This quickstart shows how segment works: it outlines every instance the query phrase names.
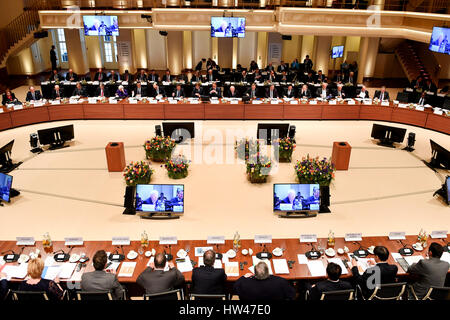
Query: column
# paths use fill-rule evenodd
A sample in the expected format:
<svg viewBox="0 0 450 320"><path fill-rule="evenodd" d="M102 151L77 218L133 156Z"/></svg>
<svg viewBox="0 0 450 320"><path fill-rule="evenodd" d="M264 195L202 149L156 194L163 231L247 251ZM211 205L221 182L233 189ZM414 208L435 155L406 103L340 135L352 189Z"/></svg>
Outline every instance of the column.
<svg viewBox="0 0 450 320"><path fill-rule="evenodd" d="M132 29L124 29L120 31L119 35L116 39L118 52L117 51L119 70L120 74L122 74L127 70L132 74L136 73L136 69L134 65L132 49ZM145 51L144 56L145 58Z"/></svg>
<svg viewBox="0 0 450 320"><path fill-rule="evenodd" d="M299 58L299 62L302 63L306 55L309 55L312 60L313 58L314 60L314 45L315 41L315 37L312 35L303 35L302 38L301 49ZM314 63L316 62L313 60L313 64Z"/></svg>
<svg viewBox="0 0 450 320"><path fill-rule="evenodd" d="M259 32L258 34L257 55L257 61L256 61L260 69L261 68L265 68L267 64L268 43L268 33L266 32Z"/></svg>
<svg viewBox="0 0 450 320"><path fill-rule="evenodd" d="M211 48L212 42L210 39L210 31L192 31L192 40L193 62L193 67L195 67L198 62L203 58L207 59L212 57Z"/></svg>
<svg viewBox="0 0 450 320"><path fill-rule="evenodd" d="M172 74L180 74L182 70L183 66L183 31L168 31L167 42L168 66Z"/></svg>
<svg viewBox="0 0 450 320"><path fill-rule="evenodd" d="M361 37L358 65L358 72L357 81L358 83L362 83L364 77L365 67L367 59L367 55L369 46L369 38L365 37Z"/></svg>
<svg viewBox="0 0 450 320"><path fill-rule="evenodd" d="M257 43L258 37L256 32L246 32L245 38L238 38L238 56L237 63L245 67L249 68L251 60L257 60Z"/></svg>
<svg viewBox="0 0 450 320"><path fill-rule="evenodd" d="M146 41L149 45L146 48L146 58L148 62L148 69L163 70L167 69L166 41L166 37L159 34L159 30L154 30L147 29L145 32L145 36Z"/></svg>
<svg viewBox="0 0 450 320"><path fill-rule="evenodd" d="M328 71L330 54L330 50L332 37L330 36L318 36L317 39L316 54L315 61L313 60L314 65L313 67L316 71L321 70L322 70L324 75L328 75Z"/></svg>
<svg viewBox="0 0 450 320"><path fill-rule="evenodd" d="M190 31L183 31L183 68L186 69L192 69L193 67L193 61L192 40L192 32Z"/></svg>
<svg viewBox="0 0 450 320"><path fill-rule="evenodd" d="M73 69L74 72L78 74L86 74L89 70L89 66L88 59L86 53L86 46L84 42L84 35L81 35L82 29L65 29L65 36L68 52L69 68Z"/></svg>
<svg viewBox="0 0 450 320"><path fill-rule="evenodd" d="M361 62L359 65L358 82L362 82L364 77L371 78L374 76L375 67L377 58L380 38L377 37L369 38L366 37L362 39L361 46L361 50L365 48L362 46L367 47L366 51L364 55L360 51L360 58Z"/></svg>
<svg viewBox="0 0 450 320"><path fill-rule="evenodd" d="M147 47L146 34L144 29L134 29L132 35L132 46L134 54L133 56L134 66L137 69L148 69L147 51Z"/></svg>
<svg viewBox="0 0 450 320"><path fill-rule="evenodd" d="M215 64L219 64L219 53L218 55L219 47L219 39L215 37L211 37L211 58L217 63Z"/></svg>
<svg viewBox="0 0 450 320"><path fill-rule="evenodd" d="M287 63L291 63L296 57L300 60L301 47L302 41L302 36L300 35L292 35L292 39L290 40L283 40L282 43L282 60Z"/></svg>

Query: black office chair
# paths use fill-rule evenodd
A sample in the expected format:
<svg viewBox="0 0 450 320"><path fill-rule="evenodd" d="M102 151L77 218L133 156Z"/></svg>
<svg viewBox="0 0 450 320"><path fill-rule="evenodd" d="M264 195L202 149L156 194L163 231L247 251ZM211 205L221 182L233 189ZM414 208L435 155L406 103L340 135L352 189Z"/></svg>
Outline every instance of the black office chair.
<svg viewBox="0 0 450 320"><path fill-rule="evenodd" d="M104 301L113 300L111 293L109 291L95 292L84 291L80 291L76 292L77 301Z"/></svg>
<svg viewBox="0 0 450 320"><path fill-rule="evenodd" d="M224 294L190 294L190 300L227 300L227 296Z"/></svg>
<svg viewBox="0 0 450 320"><path fill-rule="evenodd" d="M11 290L12 300L19 301L48 301L49 299L45 291L37 291L36 292L30 291L19 291Z"/></svg>
<svg viewBox="0 0 450 320"><path fill-rule="evenodd" d="M410 94L407 92L398 92L396 99L397 100L401 103L408 103L409 101Z"/></svg>
<svg viewBox="0 0 450 320"><path fill-rule="evenodd" d="M349 300L354 300L354 292L353 288L348 290L343 290L333 291L323 292L321 296L320 300L340 301Z"/></svg>
<svg viewBox="0 0 450 320"><path fill-rule="evenodd" d="M423 300L450 300L450 287L431 287L428 291L426 295L424 296Z"/></svg>
<svg viewBox="0 0 450 320"><path fill-rule="evenodd" d="M184 300L183 290L179 289L175 289L177 290L172 290L170 291L152 294L144 294L144 300Z"/></svg>
<svg viewBox="0 0 450 320"><path fill-rule="evenodd" d="M382 285L376 287L372 293L368 300L401 300L402 297L405 292L407 283L405 282L401 282L403 283L381 284Z"/></svg>

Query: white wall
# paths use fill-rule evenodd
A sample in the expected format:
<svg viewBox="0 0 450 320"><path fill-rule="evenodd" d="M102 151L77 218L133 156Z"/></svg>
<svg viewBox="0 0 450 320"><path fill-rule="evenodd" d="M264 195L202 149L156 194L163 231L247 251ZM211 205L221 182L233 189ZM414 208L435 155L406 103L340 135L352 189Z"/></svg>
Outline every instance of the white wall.
<svg viewBox="0 0 450 320"><path fill-rule="evenodd" d="M241 66L249 68L251 60L257 60L257 32L246 32L245 38L238 39L238 56L237 63L243 65Z"/></svg>
<svg viewBox="0 0 450 320"><path fill-rule="evenodd" d="M166 49L166 37L160 35L158 30L145 30L146 32L147 52L148 68L151 69L163 70L167 68Z"/></svg>
<svg viewBox="0 0 450 320"><path fill-rule="evenodd" d="M209 31L192 31L192 40L193 62L193 69L202 58L207 59L211 57L211 39Z"/></svg>

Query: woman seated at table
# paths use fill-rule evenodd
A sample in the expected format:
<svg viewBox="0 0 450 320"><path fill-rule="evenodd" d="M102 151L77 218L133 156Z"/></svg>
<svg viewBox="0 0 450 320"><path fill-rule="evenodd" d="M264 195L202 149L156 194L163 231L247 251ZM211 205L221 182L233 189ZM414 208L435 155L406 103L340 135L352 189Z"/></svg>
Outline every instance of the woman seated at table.
<svg viewBox="0 0 450 320"><path fill-rule="evenodd" d="M45 292L47 296L50 300L61 300L63 296L63 291L59 283L59 279L57 278L53 281L42 278L42 274L44 267L44 261L39 258L29 260L27 269L28 274L28 278L19 284L18 290L22 291Z"/></svg>
<svg viewBox="0 0 450 320"><path fill-rule="evenodd" d="M17 98L16 98L14 93L8 88L5 92L2 97L2 105L13 104L17 102L18 102Z"/></svg>
<svg viewBox="0 0 450 320"><path fill-rule="evenodd" d="M121 85L120 85L117 90L115 96L116 94L116 97L122 98L126 98L128 95L127 90Z"/></svg>

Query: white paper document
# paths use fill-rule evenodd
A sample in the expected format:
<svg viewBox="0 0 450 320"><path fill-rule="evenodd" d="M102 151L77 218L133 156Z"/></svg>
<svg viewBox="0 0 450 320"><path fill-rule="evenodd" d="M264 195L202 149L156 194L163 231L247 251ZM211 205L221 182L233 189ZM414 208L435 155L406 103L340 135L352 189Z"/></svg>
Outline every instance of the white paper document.
<svg viewBox="0 0 450 320"><path fill-rule="evenodd" d="M273 259L273 262L275 274L289 274L289 270L288 266L287 261L286 259Z"/></svg>
<svg viewBox="0 0 450 320"><path fill-rule="evenodd" d="M25 264L17 265L7 265L3 268L2 272L7 274L7 277L10 278L24 279L26 277L27 273L27 268L28 264L24 263Z"/></svg>
<svg viewBox="0 0 450 320"><path fill-rule="evenodd" d="M299 264L307 264L308 262L308 260L306 256L304 255L306 254L298 254L297 257L298 255L298 260Z"/></svg>
<svg viewBox="0 0 450 320"><path fill-rule="evenodd" d="M42 275L43 278L47 280L53 280L57 277L61 270L61 266L57 265L53 266L48 266L44 268Z"/></svg>
<svg viewBox="0 0 450 320"><path fill-rule="evenodd" d="M239 275L239 263L237 262L229 262L225 264L225 272L228 277L238 277Z"/></svg>
<svg viewBox="0 0 450 320"><path fill-rule="evenodd" d="M444 261L448 262L450 265L450 253L446 252L444 252L441 257L441 260Z"/></svg>
<svg viewBox="0 0 450 320"><path fill-rule="evenodd" d="M132 277L135 269L136 263L137 262L123 262L119 273L118 276L119 277Z"/></svg>
<svg viewBox="0 0 450 320"><path fill-rule="evenodd" d="M420 260L424 259L423 256L419 255L414 255L416 256L412 255L414 256L405 256L404 258L407 262L409 266L410 266L415 263L419 262Z"/></svg>
<svg viewBox="0 0 450 320"><path fill-rule="evenodd" d="M323 264L322 260L312 260L307 262L307 265L312 277L318 277L325 276L326 274L326 270Z"/></svg>
<svg viewBox="0 0 450 320"><path fill-rule="evenodd" d="M191 272L193 269L193 267L190 259L189 256L186 256L184 262L177 263L177 267L179 271L183 273L187 272Z"/></svg>
<svg viewBox="0 0 450 320"><path fill-rule="evenodd" d="M60 279L69 279L72 275L74 271L77 264L78 263L65 263L61 266L59 276Z"/></svg>

